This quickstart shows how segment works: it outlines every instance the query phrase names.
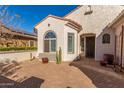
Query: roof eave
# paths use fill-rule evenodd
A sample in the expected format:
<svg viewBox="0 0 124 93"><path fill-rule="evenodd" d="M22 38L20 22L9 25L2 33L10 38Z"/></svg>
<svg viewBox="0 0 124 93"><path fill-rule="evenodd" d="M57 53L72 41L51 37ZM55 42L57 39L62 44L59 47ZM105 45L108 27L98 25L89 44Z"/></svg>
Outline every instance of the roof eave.
<svg viewBox="0 0 124 93"><path fill-rule="evenodd" d="M112 28L120 19L124 17L124 10L122 10L122 11L112 22L108 24L107 28Z"/></svg>
<svg viewBox="0 0 124 93"><path fill-rule="evenodd" d="M69 23L65 24L67 26L75 30L79 33L82 29L82 26L80 26L67 22Z"/></svg>

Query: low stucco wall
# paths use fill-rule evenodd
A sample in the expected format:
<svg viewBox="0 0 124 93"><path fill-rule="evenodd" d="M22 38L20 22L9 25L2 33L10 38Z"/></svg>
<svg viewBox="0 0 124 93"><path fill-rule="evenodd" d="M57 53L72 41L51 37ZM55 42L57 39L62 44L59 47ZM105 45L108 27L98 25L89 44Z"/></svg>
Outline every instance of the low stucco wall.
<svg viewBox="0 0 124 93"><path fill-rule="evenodd" d="M2 53L0 53L0 62L4 62L6 60L11 60L9 61L15 60L20 62L21 61L28 60L32 57L35 56L36 58L37 52L38 51L28 51L24 52L25 51L21 52L10 52L6 53L8 52Z"/></svg>

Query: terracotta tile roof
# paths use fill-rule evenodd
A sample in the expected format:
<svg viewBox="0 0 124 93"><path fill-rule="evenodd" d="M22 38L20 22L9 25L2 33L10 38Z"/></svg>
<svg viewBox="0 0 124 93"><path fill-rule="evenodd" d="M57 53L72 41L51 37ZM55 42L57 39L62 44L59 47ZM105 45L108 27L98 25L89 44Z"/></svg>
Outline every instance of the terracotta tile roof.
<svg viewBox="0 0 124 93"><path fill-rule="evenodd" d="M33 38L36 39L37 39L37 36L26 32L17 31L14 29L7 27L3 24L1 24L0 34L1 33L7 33L20 36ZM2 29L3 28L5 29Z"/></svg>

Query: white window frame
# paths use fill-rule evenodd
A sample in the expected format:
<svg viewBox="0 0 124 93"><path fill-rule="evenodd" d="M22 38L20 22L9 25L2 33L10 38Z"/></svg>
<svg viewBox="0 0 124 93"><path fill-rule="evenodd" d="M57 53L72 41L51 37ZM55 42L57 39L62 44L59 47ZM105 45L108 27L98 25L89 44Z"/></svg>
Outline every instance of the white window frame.
<svg viewBox="0 0 124 93"><path fill-rule="evenodd" d="M74 54L75 53L75 34L74 33L71 33L69 32L69 33L67 33L67 52L68 52L68 54ZM72 45L73 45L73 48L71 52L69 51L69 47L68 47L68 39L70 39L68 38L70 33L70 36L73 36L72 40L73 39L73 42ZM71 35L72 34L72 35Z"/></svg>
<svg viewBox="0 0 124 93"><path fill-rule="evenodd" d="M48 40L49 43L49 52L48 53L55 53L56 52L56 48L57 48L57 39L56 38L45 38L46 34L50 32L52 32L55 33L55 36L56 36L56 33L54 31L48 31L45 33L45 35L44 35L44 42L45 42L45 40ZM55 51L51 51L51 42L52 40L55 40L56 44L55 46L56 46ZM45 48L44 48L44 52L45 52ZM44 45L44 47L46 46ZM45 44L45 43L44 44ZM47 52L46 52L47 53Z"/></svg>

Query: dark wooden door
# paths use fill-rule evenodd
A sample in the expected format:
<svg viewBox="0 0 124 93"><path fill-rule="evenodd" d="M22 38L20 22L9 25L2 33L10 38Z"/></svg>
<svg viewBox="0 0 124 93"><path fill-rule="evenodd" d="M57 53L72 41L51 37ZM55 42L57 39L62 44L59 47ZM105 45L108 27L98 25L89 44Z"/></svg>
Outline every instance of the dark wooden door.
<svg viewBox="0 0 124 93"><path fill-rule="evenodd" d="M91 36L93 37L86 37L86 57L93 58L94 58L95 54L95 36Z"/></svg>

